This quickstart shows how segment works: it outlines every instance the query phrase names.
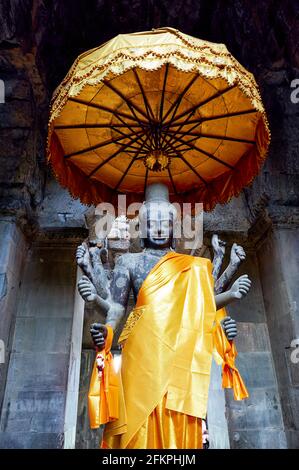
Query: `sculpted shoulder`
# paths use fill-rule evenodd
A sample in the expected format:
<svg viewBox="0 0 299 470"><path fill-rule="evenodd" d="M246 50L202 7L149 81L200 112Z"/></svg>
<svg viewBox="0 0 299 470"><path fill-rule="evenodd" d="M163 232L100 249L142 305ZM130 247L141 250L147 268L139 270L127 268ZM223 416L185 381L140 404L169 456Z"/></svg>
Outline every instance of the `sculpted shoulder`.
<svg viewBox="0 0 299 470"><path fill-rule="evenodd" d="M117 262L116 260L115 268L122 268L132 269L140 259L142 257L142 253L126 253L118 257Z"/></svg>

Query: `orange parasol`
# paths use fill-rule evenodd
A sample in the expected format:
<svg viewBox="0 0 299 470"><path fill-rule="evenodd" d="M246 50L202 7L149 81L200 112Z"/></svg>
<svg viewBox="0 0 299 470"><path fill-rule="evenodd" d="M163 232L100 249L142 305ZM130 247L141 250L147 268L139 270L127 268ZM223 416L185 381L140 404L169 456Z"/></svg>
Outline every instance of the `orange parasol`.
<svg viewBox="0 0 299 470"><path fill-rule="evenodd" d="M270 139L270 134L264 109L254 77L240 65L222 44L216 44L191 37L171 28L162 28L148 32L120 35L101 46L80 55L53 96L49 121L48 154L56 176L62 185L68 188L73 197L79 197L84 204L96 204L103 201L116 202L117 193L128 194L128 202L143 200L145 185L156 182L165 183L169 188L171 199L180 202L203 202L205 210L210 210L218 203L225 203L233 196L237 196L244 186L248 185L258 173L265 158Z"/></svg>

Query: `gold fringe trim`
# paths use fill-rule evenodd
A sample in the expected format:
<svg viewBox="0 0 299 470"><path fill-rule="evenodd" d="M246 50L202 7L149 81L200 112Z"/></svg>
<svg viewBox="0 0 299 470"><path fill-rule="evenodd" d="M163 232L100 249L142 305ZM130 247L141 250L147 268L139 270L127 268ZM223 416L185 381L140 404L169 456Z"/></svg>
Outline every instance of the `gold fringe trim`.
<svg viewBox="0 0 299 470"><path fill-rule="evenodd" d="M126 340L127 340L133 329L136 324L144 312L145 308L146 307L137 307L139 308L134 308L131 312L126 322L118 341L118 344L124 344Z"/></svg>

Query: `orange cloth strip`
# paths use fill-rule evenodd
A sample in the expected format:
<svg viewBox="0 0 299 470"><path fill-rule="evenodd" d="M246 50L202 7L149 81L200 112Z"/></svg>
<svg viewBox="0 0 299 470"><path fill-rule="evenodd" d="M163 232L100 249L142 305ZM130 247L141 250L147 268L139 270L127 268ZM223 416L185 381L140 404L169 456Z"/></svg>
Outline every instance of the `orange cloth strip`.
<svg viewBox="0 0 299 470"><path fill-rule="evenodd" d="M222 327L218 321L213 330L214 345L218 354L222 360L222 388L232 388L234 393L234 400L241 400L249 397L249 395L245 385L239 372L235 365L235 360L237 356L237 352L234 342L228 340Z"/></svg>
<svg viewBox="0 0 299 470"><path fill-rule="evenodd" d="M113 339L113 330L111 326L106 325L108 332L104 350L100 351L104 357L104 367L101 379L98 375L97 362L95 359L88 396L88 407L90 423L90 427L93 429L97 428L101 425L118 419L119 415L119 406L118 397L119 393L118 378L113 365L113 357L111 352L111 348Z"/></svg>

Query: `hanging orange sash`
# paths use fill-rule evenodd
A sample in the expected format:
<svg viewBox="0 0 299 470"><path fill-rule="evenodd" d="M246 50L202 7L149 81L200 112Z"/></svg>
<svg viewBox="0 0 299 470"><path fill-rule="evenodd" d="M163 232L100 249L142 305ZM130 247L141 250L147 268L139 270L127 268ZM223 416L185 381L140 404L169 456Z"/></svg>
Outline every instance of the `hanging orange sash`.
<svg viewBox="0 0 299 470"><path fill-rule="evenodd" d="M220 361L215 361L222 363L222 388L232 388L233 390L235 400L242 400L249 397L249 395L245 385L239 372L235 365L235 360L237 356L237 352L234 342L228 340L222 327L220 322L216 322L213 330L214 348L216 349L216 353L220 356ZM226 311L223 309L224 313Z"/></svg>
<svg viewBox="0 0 299 470"><path fill-rule="evenodd" d="M111 326L106 325L108 332L104 350L97 353L103 356L104 368L100 378L97 363L97 359L95 360L91 379L88 397L88 407L90 423L90 427L93 429L97 428L101 425L116 420L119 416L118 399L119 393L118 378L113 365L113 357L111 352L111 348L113 339L113 331Z"/></svg>

